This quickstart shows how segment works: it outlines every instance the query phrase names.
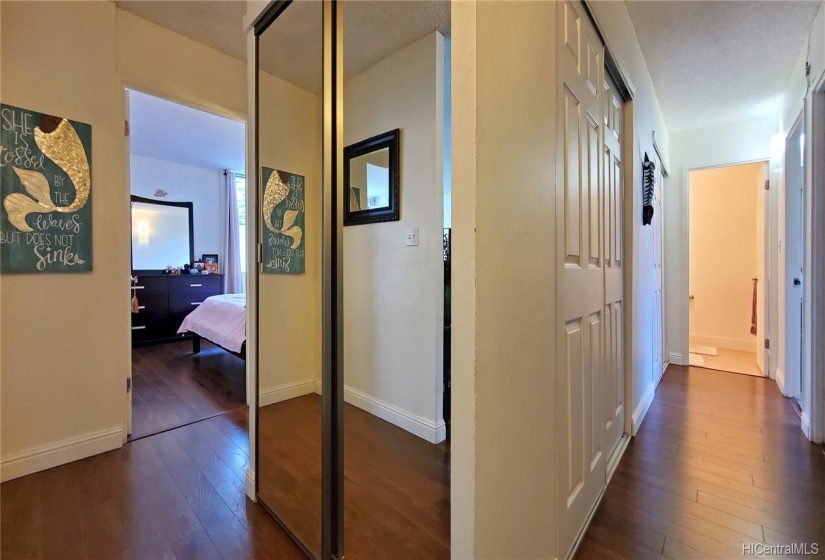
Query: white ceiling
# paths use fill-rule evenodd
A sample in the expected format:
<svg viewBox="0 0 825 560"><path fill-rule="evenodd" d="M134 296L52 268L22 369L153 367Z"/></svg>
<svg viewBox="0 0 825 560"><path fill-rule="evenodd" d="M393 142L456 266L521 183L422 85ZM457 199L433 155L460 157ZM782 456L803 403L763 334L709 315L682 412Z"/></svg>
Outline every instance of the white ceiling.
<svg viewBox="0 0 825 560"><path fill-rule="evenodd" d="M672 133L778 113L781 108L781 96L787 85L821 1L721 1L625 1L626 5L637 34L664 116L668 130Z"/></svg>
<svg viewBox="0 0 825 560"><path fill-rule="evenodd" d="M130 119L130 154L210 169L226 169L243 174L245 167L245 123L219 116L135 91L129 91Z"/></svg>
<svg viewBox="0 0 825 560"><path fill-rule="evenodd" d="M450 0L358 0L344 2L344 49L345 79L359 74L381 60L435 30L448 37L450 30ZM262 36L260 45L261 65L264 70L308 91L321 92L321 49L322 3L316 0L295 0ZM246 44L242 21L245 14L246 1L117 0L116 4L125 10L238 59L246 61Z"/></svg>

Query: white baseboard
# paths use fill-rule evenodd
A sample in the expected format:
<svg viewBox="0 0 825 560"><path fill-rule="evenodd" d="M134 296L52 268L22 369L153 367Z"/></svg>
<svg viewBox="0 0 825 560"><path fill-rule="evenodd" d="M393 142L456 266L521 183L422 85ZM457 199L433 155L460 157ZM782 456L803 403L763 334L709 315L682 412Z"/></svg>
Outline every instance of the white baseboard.
<svg viewBox="0 0 825 560"><path fill-rule="evenodd" d="M811 431L810 416L807 411L803 411L801 415L801 428L804 434L807 439L811 440Z"/></svg>
<svg viewBox="0 0 825 560"><path fill-rule="evenodd" d="M681 366L688 365L684 361L683 355L681 353L671 352L669 354L669 363L676 365L683 365Z"/></svg>
<svg viewBox="0 0 825 560"><path fill-rule="evenodd" d="M53 443L40 446L4 457L0 463L0 481L4 482L10 480L119 448L123 445L123 428L120 426L92 432L77 437L69 438Z"/></svg>
<svg viewBox="0 0 825 560"><path fill-rule="evenodd" d="M695 344L711 346L724 349L755 353L757 350L757 345L755 337L752 339L734 339L712 336L693 334L689 334L689 340L691 344Z"/></svg>
<svg viewBox="0 0 825 560"><path fill-rule="evenodd" d="M295 382L281 385L276 387L264 388L259 391L258 404L259 407L267 406L279 402L315 392L315 383L312 379L307 381Z"/></svg>
<svg viewBox="0 0 825 560"><path fill-rule="evenodd" d="M650 388L634 411L632 417L632 435L636 435L653 401L655 394L655 388L652 384Z"/></svg>
<svg viewBox="0 0 825 560"><path fill-rule="evenodd" d="M246 471L245 480L245 488L246 496L255 503L257 501L256 497L255 488L255 473L254 469L251 465Z"/></svg>
<svg viewBox="0 0 825 560"><path fill-rule="evenodd" d="M778 387L782 395L787 396L785 392L785 378L784 371L780 368L776 368L776 374L775 380Z"/></svg>
<svg viewBox="0 0 825 560"><path fill-rule="evenodd" d="M344 397L345 402L364 410L407 431L432 443L440 443L446 439L446 423L442 420L437 423L416 415L351 387L345 386Z"/></svg>
<svg viewBox="0 0 825 560"><path fill-rule="evenodd" d="M322 385L320 380L314 380L313 383L313 392L319 395L322 395Z"/></svg>

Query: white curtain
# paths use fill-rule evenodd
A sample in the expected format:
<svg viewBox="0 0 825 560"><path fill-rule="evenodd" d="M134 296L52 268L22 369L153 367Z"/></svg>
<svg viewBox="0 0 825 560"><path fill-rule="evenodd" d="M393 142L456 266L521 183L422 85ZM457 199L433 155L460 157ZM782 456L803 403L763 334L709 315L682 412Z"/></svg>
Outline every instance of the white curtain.
<svg viewBox="0 0 825 560"><path fill-rule="evenodd" d="M226 229L227 233L222 268L224 276L224 293L231 294L244 292L240 258L240 236L237 196L235 182L235 173L226 170L225 175L226 207Z"/></svg>

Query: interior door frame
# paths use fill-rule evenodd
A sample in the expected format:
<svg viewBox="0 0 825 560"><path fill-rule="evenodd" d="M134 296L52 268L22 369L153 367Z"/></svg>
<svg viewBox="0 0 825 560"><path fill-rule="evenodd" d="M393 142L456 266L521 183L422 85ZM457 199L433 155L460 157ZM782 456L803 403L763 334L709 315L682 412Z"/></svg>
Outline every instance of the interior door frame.
<svg viewBox="0 0 825 560"><path fill-rule="evenodd" d="M788 147L795 134L805 135L806 111L804 107L793 122L783 140L783 185L781 205L785 214L780 234L783 241L780 252L780 265L779 276L784 280L780 284L784 289L779 295L780 303L779 340L782 362L778 364L782 373L782 393L786 396L792 398L799 394L799 402L803 409L802 414L806 412L805 400L806 396L805 385L805 347L806 337L804 332L805 310L806 302L805 291L808 285L805 249L806 225L809 221L806 215L806 177L810 167L804 153L809 149L807 143L804 144L802 173L800 178L802 183L802 198L800 211L802 220L799 243L803 244L799 248L802 253L802 269L799 273L803 281L801 299L801 324L799 329L800 341L800 349L799 380L789 375L787 347L788 349L788 333L791 329L787 323L788 304L787 299L788 293L792 288L787 281L787 264L786 259L788 243L787 229L788 217L787 203L788 195ZM803 417L803 432L805 421Z"/></svg>
<svg viewBox="0 0 825 560"><path fill-rule="evenodd" d="M123 179L127 187L127 195L125 202L130 205L131 199L131 140L128 132L131 120L129 91L133 91L191 108L200 111L240 122L244 124L246 128L245 139L246 143L245 150L249 155L249 146L248 135L250 124L248 120L248 115L240 113L199 98L180 98L170 91L162 91L132 78L120 75L119 86L123 94L124 145L124 174ZM128 342L129 367L126 373L127 385L129 389L125 393L122 422L123 430L123 443L128 442L128 437L131 433L133 420L132 393L134 389L132 381L132 347L130 334ZM255 378L248 363L246 369L246 384L247 404L251 404L252 393L251 388L254 384ZM128 290L129 301L124 302L124 306L130 306L131 290ZM131 252L131 230L129 229L129 243L128 252ZM131 333L131 314L126 319L129 323L129 332ZM130 206L126 206L126 215L131 217ZM128 219L124 224L124 228L130 228Z"/></svg>
<svg viewBox="0 0 825 560"><path fill-rule="evenodd" d="M685 265L683 269L689 274L690 268L690 182L690 174L693 172L760 163L765 165L766 172L765 176L766 180L770 180L770 160L762 158L748 160L688 168L684 170L683 180L684 190L684 198L683 203L687 217L683 222L683 229L680 233L683 240L683 261ZM690 284L687 280L682 286L682 291L685 313L683 314L684 320L684 338L681 346L689 351L684 356L685 366L689 361L690 320L688 303L690 294ZM771 227L769 221L765 221L766 250L769 250L769 243ZM770 196L765 198L765 211L768 216L774 209L770 207ZM765 337L771 339L771 331L769 322L765 321ZM768 310L770 305L769 293L766 289L765 309ZM770 269L770 261L766 258L765 265L766 269ZM769 372L763 374L765 378L772 378ZM771 179L771 188L777 188ZM757 350L759 350L758 341L757 342ZM766 311L766 317L770 312Z"/></svg>
<svg viewBox="0 0 825 560"><path fill-rule="evenodd" d="M825 137L825 73L813 89L811 100L810 156L809 163L811 186L808 190L809 196L808 203L810 215L810 239L808 255L810 259L808 288L809 341L821 341L825 335L825 295L822 290L825 279L825 220ZM809 439L816 443L825 443L825 344L811 344L809 353L810 395L810 428Z"/></svg>

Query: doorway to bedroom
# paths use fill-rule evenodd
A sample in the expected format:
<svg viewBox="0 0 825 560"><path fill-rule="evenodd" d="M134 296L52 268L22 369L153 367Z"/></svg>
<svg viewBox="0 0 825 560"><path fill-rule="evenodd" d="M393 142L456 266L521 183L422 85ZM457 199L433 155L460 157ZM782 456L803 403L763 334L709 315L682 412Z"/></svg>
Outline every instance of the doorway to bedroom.
<svg viewBox="0 0 825 560"><path fill-rule="evenodd" d="M247 415L245 347L246 331L246 181L245 177L246 133L244 122L127 88L125 95L131 214L131 259L129 292L132 354L128 423L130 441L222 415Z"/></svg>

